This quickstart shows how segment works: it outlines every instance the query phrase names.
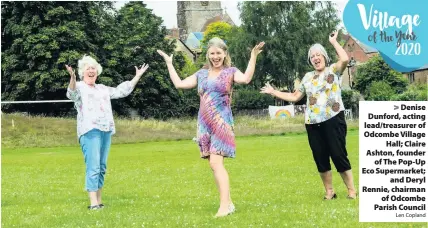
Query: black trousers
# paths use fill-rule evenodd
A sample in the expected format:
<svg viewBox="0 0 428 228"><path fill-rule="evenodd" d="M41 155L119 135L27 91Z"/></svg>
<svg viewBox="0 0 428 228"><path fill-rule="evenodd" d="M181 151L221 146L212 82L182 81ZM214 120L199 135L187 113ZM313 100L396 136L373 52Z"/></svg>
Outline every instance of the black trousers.
<svg viewBox="0 0 428 228"><path fill-rule="evenodd" d="M317 124L305 124L306 127L309 143L312 150L313 157L316 164L317 168L320 173L326 172L331 170L330 160L330 156L338 172L342 172L352 169L347 155L346 144L347 127L343 110L340 113L328 120Z"/></svg>

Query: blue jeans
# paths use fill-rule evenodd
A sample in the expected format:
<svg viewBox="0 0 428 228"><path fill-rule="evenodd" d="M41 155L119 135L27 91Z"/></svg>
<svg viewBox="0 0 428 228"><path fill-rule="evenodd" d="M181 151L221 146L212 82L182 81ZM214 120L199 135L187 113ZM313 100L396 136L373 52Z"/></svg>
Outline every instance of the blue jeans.
<svg viewBox="0 0 428 228"><path fill-rule="evenodd" d="M107 158L109 153L111 142L111 131L107 132L101 131L97 129L93 129L80 137L79 142L81 146L86 166L86 170L85 187L87 191L91 192L95 192L104 186L104 179L106 172Z"/></svg>

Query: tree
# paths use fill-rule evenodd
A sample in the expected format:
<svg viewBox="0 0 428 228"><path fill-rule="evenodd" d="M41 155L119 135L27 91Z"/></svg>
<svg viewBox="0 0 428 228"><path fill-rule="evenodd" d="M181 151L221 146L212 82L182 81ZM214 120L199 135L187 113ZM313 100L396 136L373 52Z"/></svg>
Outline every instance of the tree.
<svg viewBox="0 0 428 228"><path fill-rule="evenodd" d="M177 90L178 94L180 98L178 103L174 105L177 106L177 115L175 116L194 116L198 113L199 107L199 97L197 92L197 88L192 88L194 89ZM183 79L197 72L200 68L196 64L192 62L192 60L185 55L183 55L184 61L185 59L185 64L179 72L179 76Z"/></svg>
<svg viewBox="0 0 428 228"><path fill-rule="evenodd" d="M239 8L241 12L241 16L242 23L241 27L232 31L233 36L230 42L230 49L232 54L232 61L239 67L245 69L249 58L251 48L259 42L264 40L266 43L264 49L270 51L265 51L258 59L253 86L259 87L269 80L278 87L286 87L292 91L294 86L294 81L297 77L302 78L304 73L312 69L307 62L307 55L309 47L315 43L322 43L329 53L334 53L332 45L328 41L328 36L337 25L339 21L336 15L336 12L331 2L299 2L279 1L249 2L240 3Z"/></svg>
<svg viewBox="0 0 428 228"><path fill-rule="evenodd" d="M113 9L113 2L4 2L2 6L2 71L2 100L50 100L65 99L65 94L69 81L69 77L64 65L68 64L77 70L77 61L85 54L93 56L103 67L103 71L100 75L97 82L105 85L116 86L123 81L132 79L135 74L135 66L145 63L150 64L150 68L140 81L132 94L124 99L111 101L116 114L127 114L131 107L136 108L139 113L146 117L167 117L177 115L182 112L178 109L181 97L170 81L163 59L156 53L156 49L161 49L169 53L173 53L175 43L165 39L166 31L161 18L156 16L141 2L129 2L117 12ZM2 107L8 111L30 110L34 113L55 114L66 113L73 109L69 103L45 104ZM181 54L174 53L176 69L180 70L186 64Z"/></svg>
<svg viewBox="0 0 428 228"><path fill-rule="evenodd" d="M355 89L359 91L363 94L367 96L371 93L370 86L373 82L382 81L389 85L393 89L394 93L398 94L403 92L408 84L408 80L400 73L390 68L380 56L374 56L365 63L365 64L358 66L356 73L355 80Z"/></svg>
<svg viewBox="0 0 428 228"><path fill-rule="evenodd" d="M370 85L368 89L368 100L379 101L388 101L393 96L395 91L394 90L389 84L384 81L373 81Z"/></svg>
<svg viewBox="0 0 428 228"><path fill-rule="evenodd" d="M358 115L359 105L359 101L364 99L363 98L362 95L356 90L342 90L341 93L342 99L345 109L352 109L354 113Z"/></svg>
<svg viewBox="0 0 428 228"><path fill-rule="evenodd" d="M51 100L64 99L69 80L69 76L65 69L64 64L71 64L73 68L83 53L99 55L100 51L99 47L103 45L102 32L108 26L108 22L111 18L112 2L36 2L2 2L2 24L2 100ZM66 112L72 108L69 104L40 104L36 105L6 106L2 108L8 111L31 110L35 113L51 113Z"/></svg>
<svg viewBox="0 0 428 228"><path fill-rule="evenodd" d="M200 67L201 67L206 63L206 59L207 47L209 40L215 37L218 37L224 40L227 45L229 36L232 30L232 26L229 24L225 22L220 21L218 22L214 22L208 25L206 30L205 30L203 38L201 42L202 50L202 51L199 57L198 57L196 65Z"/></svg>
<svg viewBox="0 0 428 228"><path fill-rule="evenodd" d="M113 108L118 114L127 114L129 109L133 108L137 110L139 114L145 117L165 118L180 115L179 106L181 101L179 94L170 81L168 71L162 58L155 50L161 49L167 53L174 54L174 63L178 72L186 64L182 54L174 53L175 43L165 38L167 33L166 29L162 24L162 19L152 13L152 10L147 8L143 2L129 2L121 8L115 18L114 29L107 38L107 42L103 49L107 50L105 64L107 69L104 75L108 77L101 77L100 81L106 84L116 85L126 80L130 80L135 74L135 70L134 66L144 63L149 63L149 69L137 85L133 93L121 100L112 102Z"/></svg>
<svg viewBox="0 0 428 228"><path fill-rule="evenodd" d="M206 31L205 29L204 36L202 42L203 46L205 46L207 45L209 40L215 37L218 37L224 40L226 40L226 44L227 42L226 38L227 39L232 29L232 26L226 22L218 21L219 22L214 22L208 25Z"/></svg>
<svg viewBox="0 0 428 228"><path fill-rule="evenodd" d="M418 84L410 84L404 92L400 94L396 94L392 96L391 96L390 100L393 101L428 101L428 86L425 84L422 83Z"/></svg>

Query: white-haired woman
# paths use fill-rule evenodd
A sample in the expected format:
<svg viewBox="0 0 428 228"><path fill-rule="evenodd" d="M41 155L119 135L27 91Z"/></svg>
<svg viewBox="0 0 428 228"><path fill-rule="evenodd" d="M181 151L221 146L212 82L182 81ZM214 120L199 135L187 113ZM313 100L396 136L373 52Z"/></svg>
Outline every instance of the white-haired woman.
<svg viewBox="0 0 428 228"><path fill-rule="evenodd" d="M228 174L224 166L224 157L235 158L235 138L233 128L233 120L231 108L231 92L233 83L248 84L251 80L254 73L257 56L265 43L261 42L252 49L249 63L245 73L232 66L230 56L225 43L220 38L214 37L208 43L208 48L206 57L209 67L208 69L203 68L192 75L182 80L178 75L172 64L172 57L159 50L157 51L164 59L167 65L170 77L175 87L179 89L188 89L197 87L200 98L200 106L198 114L197 141L199 145L200 153L201 158L208 159L215 178L220 197L220 206L215 217L222 217L233 213L235 209L230 196L229 179Z"/></svg>
<svg viewBox="0 0 428 228"><path fill-rule="evenodd" d="M312 151L313 157L325 188L326 193L324 199L329 200L337 197L332 184L332 176L330 162L330 157L348 189L348 199L356 199L356 191L354 187L352 172L346 149L346 139L347 127L344 115L344 107L341 95L341 82L340 77L347 65L348 61L348 57L345 51L337 41L338 31L334 31L329 38L330 43L333 45L339 57L339 61L328 66L330 60L323 46L319 44L315 44L309 49L308 56L308 60L313 67L315 71L308 72L302 80L299 88L293 93L286 93L278 91L273 88L268 84L260 90L262 93L266 93L284 100L292 102L296 102L302 99L305 92L307 96L307 107L305 113L305 124L309 143Z"/></svg>
<svg viewBox="0 0 428 228"><path fill-rule="evenodd" d="M125 81L115 88L95 83L102 70L102 66L93 58L86 55L78 61L78 73L81 81L76 82L76 76L74 70L66 64L66 68L70 75L70 83L66 95L70 99L74 102L74 106L77 111L77 134L81 148L83 153L86 166L86 172L85 187L89 194L90 204L87 209L94 210L102 208L104 206L101 199L102 189L106 172L107 160L111 143L111 137L115 132L115 127L110 100L128 96L134 89L138 81L149 66L145 64L139 68L135 67L136 71L135 77L130 81Z"/></svg>

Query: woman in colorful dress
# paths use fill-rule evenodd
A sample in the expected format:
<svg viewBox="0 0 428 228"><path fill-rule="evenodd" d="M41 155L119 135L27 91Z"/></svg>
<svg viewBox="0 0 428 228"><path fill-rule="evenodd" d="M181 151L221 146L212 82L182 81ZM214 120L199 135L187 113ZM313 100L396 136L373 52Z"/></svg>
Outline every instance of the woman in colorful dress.
<svg viewBox="0 0 428 228"><path fill-rule="evenodd" d="M66 64L66 68L70 75L70 83L67 90L66 96L74 102L74 106L77 111L77 135L84 157L86 168L85 188L89 195L90 205L87 209L94 210L103 208L102 197L102 188L104 185L104 179L106 174L107 160L111 143L111 137L115 132L115 127L110 100L128 96L133 90L141 77L149 66L145 64L139 68L135 67L136 71L135 77L130 81L126 81L114 88L95 83L102 71L102 67L96 60L89 56L85 56L78 61L78 73L81 81L77 82L75 73L71 67Z"/></svg>
<svg viewBox="0 0 428 228"><path fill-rule="evenodd" d="M219 38L215 37L208 42L208 47L206 57L209 67L208 69L201 69L194 74L182 80L178 75L172 64L172 57L159 50L157 51L164 59L167 65L170 77L175 87L179 89L190 89L197 86L198 93L200 97L200 106L198 114L197 139L199 146L201 158L208 159L211 168L213 172L220 196L220 205L215 217L221 217L226 216L234 212L235 208L230 196L229 178L228 173L224 166L224 157L235 158L235 137L233 128L234 124L231 108L231 94L233 83L246 84L250 83L254 73L257 56L265 43L261 42L252 49L249 63L245 73L232 66L230 56L225 43Z"/></svg>
<svg viewBox="0 0 428 228"><path fill-rule="evenodd" d="M306 92L307 102L305 114L305 125L314 160L326 191L324 199L329 200L337 198L332 183L332 175L330 163L330 157L341 176L347 188L348 194L347 199L356 199L356 191L354 185L350 162L347 155L346 146L346 141L347 127L344 115L344 107L341 95L341 81L340 77L347 65L348 61L347 53L337 41L338 32L334 31L329 38L330 43L333 45L339 57L339 61L328 66L330 60L323 46L319 44L315 44L309 49L308 56L308 62L313 66L314 71L309 72L304 76L298 89L293 93L287 93L278 91L272 88L268 83L261 90L262 93L266 93L284 100L291 102L296 102L302 99Z"/></svg>

